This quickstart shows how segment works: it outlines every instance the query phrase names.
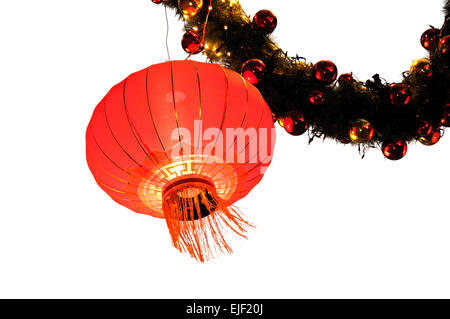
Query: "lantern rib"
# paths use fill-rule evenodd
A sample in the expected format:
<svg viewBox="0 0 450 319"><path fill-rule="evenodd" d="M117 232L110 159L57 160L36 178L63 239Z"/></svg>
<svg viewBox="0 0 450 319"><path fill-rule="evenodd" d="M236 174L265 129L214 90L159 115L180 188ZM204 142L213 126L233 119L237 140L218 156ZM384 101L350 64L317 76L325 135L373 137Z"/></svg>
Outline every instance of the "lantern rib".
<svg viewBox="0 0 450 319"><path fill-rule="evenodd" d="M246 90L246 107L245 111L244 116L240 125L240 128L242 128L247 116L249 104L249 95L248 86L244 78L241 78L245 86ZM235 144L237 139L238 139L239 135L241 132L241 130L239 130L239 131L235 138L233 142L228 149L231 149L232 146L233 148Z"/></svg>
<svg viewBox="0 0 450 319"><path fill-rule="evenodd" d="M256 129L257 130L259 129L262 122L263 116L264 116L265 108L263 107L260 120ZM247 144L239 153L240 154L247 149L247 148L250 143L255 137L254 135L252 138ZM240 169L244 166L250 163L251 159L249 159L249 161L245 163L244 164ZM224 168L223 166L218 172L221 172ZM253 159L255 156L251 158ZM256 135L257 137L257 134Z"/></svg>
<svg viewBox="0 0 450 319"><path fill-rule="evenodd" d="M135 193L123 191L117 189L107 184L98 178L95 178L95 179L99 185L101 185L115 192L128 195L136 195ZM112 198L134 203L139 203L152 202L152 200L143 200L141 199L137 200L120 198L116 198L110 195Z"/></svg>
<svg viewBox="0 0 450 319"><path fill-rule="evenodd" d="M105 184L105 183L98 179L96 179L100 184L109 189L112 191L122 194L127 194L126 192L119 190Z"/></svg>
<svg viewBox="0 0 450 319"><path fill-rule="evenodd" d="M146 81L146 91L147 103L150 115L154 128L154 129L159 141L164 153L170 164L173 164L171 159L168 155L164 145L158 132L156 125L151 108L150 97L149 99L148 83L149 73L150 67L147 68Z"/></svg>
<svg viewBox="0 0 450 319"><path fill-rule="evenodd" d="M100 165L98 164L96 159L91 155L90 157L88 154L87 158L91 160L96 167L98 167L108 175L113 178L117 180L118 181L128 184L129 182L118 177L108 171Z"/></svg>
<svg viewBox="0 0 450 319"><path fill-rule="evenodd" d="M202 96L201 89L201 84L199 72L196 64L195 61L192 61L194 64L196 70L199 92L200 119L200 129L202 129L202 114L202 101L201 94ZM200 133L198 139L197 147L197 151L198 153L201 137L202 139L202 130L199 130ZM203 163L199 171L200 174L203 174L203 170L204 166Z"/></svg>
<svg viewBox="0 0 450 319"><path fill-rule="evenodd" d="M96 145L101 152L110 162L129 176L131 176L131 174L116 163L108 156L99 144L93 132L91 132L91 134L94 140ZM117 177L116 177L105 169L100 165L97 164L96 167L99 167L109 175L114 178L127 184L128 185L135 187L138 189L149 190L149 188L140 186L140 185L133 184L127 181L125 181ZM150 201L146 201L140 200L143 202L152 202ZM95 161L92 156L91 158L95 163Z"/></svg>
<svg viewBox="0 0 450 319"><path fill-rule="evenodd" d="M265 110L265 109L263 106L262 109L260 120L256 128L256 132L260 127L264 116ZM249 142L247 144L244 149L243 148L239 154L243 152L244 151L246 150L249 145L252 140L256 137L254 135L250 141L249 139ZM257 133L256 136L258 135Z"/></svg>
<svg viewBox="0 0 450 319"><path fill-rule="evenodd" d="M218 136L216 137L213 150L214 149L216 148L218 139L221 134L222 136L222 132L224 121L225 123L226 112L228 107L229 95L229 81L228 76L225 70L222 66L218 65L219 68L223 71L225 78L226 87L225 102L224 112L223 113L221 125ZM202 172L204 167L205 162L203 162L201 167L200 172ZM210 156L210 154L209 154L206 162L209 162Z"/></svg>
<svg viewBox="0 0 450 319"><path fill-rule="evenodd" d="M256 165L248 170L245 170L245 171L247 174L260 166L264 160L265 162L265 160L270 157L267 157L262 161L261 161ZM238 168L238 172L241 172L239 171L244 170L244 167L248 164L250 164L251 158L248 162L244 163L243 164L242 166ZM229 174L225 175L222 177L227 177L231 175ZM249 180L247 181L250 181L259 177L259 176L256 177ZM256 155L252 157L252 159L256 156L258 155ZM220 190L220 188L216 189L219 190Z"/></svg>
<svg viewBox="0 0 450 319"><path fill-rule="evenodd" d="M95 166L99 168L106 173L106 174L115 179L119 182L121 182L127 185L135 187L138 189L146 190L150 190L150 188L146 187L142 187L142 186L131 183L128 181L122 179L114 175L108 171L100 165L97 162L92 156L89 156L90 160L94 163ZM127 175L131 176L130 172L124 171ZM128 194L133 194L131 193L130 193Z"/></svg>
<svg viewBox="0 0 450 319"><path fill-rule="evenodd" d="M222 70L224 72L226 83L226 95L225 107L222 119L221 127L220 128L219 133L222 134L222 131L225 120L229 102L229 80L228 75L225 69L220 64L219 66ZM215 144L217 144L217 137L216 140Z"/></svg>
<svg viewBox="0 0 450 319"><path fill-rule="evenodd" d="M134 136L140 147L149 159L151 159L153 163L154 163L156 167L159 167L159 162L156 158L156 162L155 163L155 159L151 156L149 154L145 149L142 143L138 137L132 125L127 106L125 93L126 91L126 85L129 78L130 77L127 77L124 82L123 89L123 102L126 115L130 128ZM168 181L166 177L163 181ZM158 169L163 173L160 168Z"/></svg>
<svg viewBox="0 0 450 319"><path fill-rule="evenodd" d="M99 149L110 162L111 160L111 163L124 172L129 175L129 172L124 169L116 163L107 155L103 149L99 144L96 138L94 133L93 132L91 133L97 146Z"/></svg>
<svg viewBox="0 0 450 319"><path fill-rule="evenodd" d="M118 145L130 159L132 159L139 167L144 168L141 164L136 161L123 147L119 142L116 137L110 125L107 114L106 109L107 104L105 99L104 111L105 117L109 131L110 131L113 138Z"/></svg>
<svg viewBox="0 0 450 319"><path fill-rule="evenodd" d="M176 122L179 140L180 146L180 151L184 150L183 149L183 146L181 140L180 128L179 125L178 114L176 106L175 92L174 83L173 63L172 61L171 61L170 63L171 79L172 94L174 110L174 114Z"/></svg>
<svg viewBox="0 0 450 319"><path fill-rule="evenodd" d="M148 215L150 214L143 212L146 210L146 206L141 203L143 202L139 201L134 201L129 199L116 197L113 196L108 194L111 199L117 202L122 202L131 203L133 204L133 208L136 209L143 210L137 213ZM105 189L109 189L111 188L109 186L105 185L102 184L97 181L98 185L107 193L105 190ZM131 194L129 193L124 193L127 194ZM114 189L110 189L112 190L114 191ZM140 204L142 205L137 205Z"/></svg>
<svg viewBox="0 0 450 319"><path fill-rule="evenodd" d="M194 65L196 72L198 85L199 91L199 121L200 119L199 126L199 132L201 132L202 126L202 104L201 89L201 85L199 72L196 64L195 61L192 61ZM201 136L203 134L199 134L197 144L196 153L198 153L200 144Z"/></svg>
<svg viewBox="0 0 450 319"><path fill-rule="evenodd" d="M142 204L142 201L136 201L131 199L125 198L116 197L112 195L108 194L105 190L109 197L115 201L121 201L125 202L132 203L134 204L135 208L137 208L145 210L146 206ZM111 190L111 191L126 195L133 195L132 193L120 191L110 186L109 186L100 180L96 178L95 179L99 186L103 189L103 188ZM141 212L141 214L145 214L147 213ZM142 205L137 205L137 204L141 204Z"/></svg>

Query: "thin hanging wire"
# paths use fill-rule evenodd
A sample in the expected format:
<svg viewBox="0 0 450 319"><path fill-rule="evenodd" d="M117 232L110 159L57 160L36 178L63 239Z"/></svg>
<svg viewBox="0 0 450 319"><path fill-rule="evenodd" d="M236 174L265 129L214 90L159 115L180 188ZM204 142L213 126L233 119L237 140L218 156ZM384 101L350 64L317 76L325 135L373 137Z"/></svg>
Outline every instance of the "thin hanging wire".
<svg viewBox="0 0 450 319"><path fill-rule="evenodd" d="M168 57L168 61L170 61L171 60L169 48L168 42L169 34L169 24L168 17L167 8L168 7L164 6L165 10L166 26L166 48Z"/></svg>

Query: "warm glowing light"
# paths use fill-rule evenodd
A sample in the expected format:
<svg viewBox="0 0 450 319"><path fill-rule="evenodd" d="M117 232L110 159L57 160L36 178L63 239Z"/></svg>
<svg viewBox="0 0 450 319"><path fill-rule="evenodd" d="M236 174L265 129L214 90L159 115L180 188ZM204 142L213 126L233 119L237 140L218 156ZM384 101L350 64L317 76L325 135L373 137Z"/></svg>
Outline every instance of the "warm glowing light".
<svg viewBox="0 0 450 319"><path fill-rule="evenodd" d="M154 168L153 170L143 177L139 185L138 195L143 204L155 212L156 217L163 217L162 206L162 195L164 187L173 180L183 177L198 176L203 176L211 180L216 189L218 196L224 200L230 199L237 187L237 178L235 170L229 164L223 163L216 163L207 156L192 156L168 163L163 164ZM158 181L168 181L164 183ZM206 163L209 159L210 163Z"/></svg>

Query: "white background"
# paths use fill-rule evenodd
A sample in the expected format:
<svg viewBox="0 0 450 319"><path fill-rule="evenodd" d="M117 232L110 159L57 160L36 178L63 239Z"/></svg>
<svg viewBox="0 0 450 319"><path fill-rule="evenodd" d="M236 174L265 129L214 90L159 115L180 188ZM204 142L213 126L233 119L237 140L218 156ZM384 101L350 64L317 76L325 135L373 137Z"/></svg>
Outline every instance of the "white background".
<svg viewBox="0 0 450 319"><path fill-rule="evenodd" d="M132 72L166 60L164 9L148 0L1 1L0 8L1 48L0 53L0 155L0 297L33 297L236 298L375 298L450 297L450 218L448 201L450 140L447 136L434 147L412 144L406 158L398 162L386 161L379 150L373 150L361 161L356 148L318 141L308 146L306 136L293 138L280 129L273 163L262 182L238 205L258 228L251 231L249 240L234 243L236 253L207 264L200 264L172 248L164 221L136 214L114 203L96 185L85 163L85 129L95 106L111 87ZM438 27L443 23L442 0L314 1L242 0L243 7L252 15L260 9L271 9L278 17L279 25L274 34L281 47L312 62L322 59L332 59L342 72L353 71L361 81L378 72L390 82L398 81L414 60L426 55L419 42L420 34L431 24ZM180 46L182 24L169 11L172 59L186 58Z"/></svg>

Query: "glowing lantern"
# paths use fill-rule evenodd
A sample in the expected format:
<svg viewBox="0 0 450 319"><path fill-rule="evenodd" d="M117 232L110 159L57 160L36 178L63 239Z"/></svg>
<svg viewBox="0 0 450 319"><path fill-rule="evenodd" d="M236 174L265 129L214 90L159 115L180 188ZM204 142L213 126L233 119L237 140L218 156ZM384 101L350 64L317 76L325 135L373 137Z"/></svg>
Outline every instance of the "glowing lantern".
<svg viewBox="0 0 450 319"><path fill-rule="evenodd" d="M244 237L248 224L231 205L248 194L259 182L270 163L275 142L275 134L271 111L257 89L238 74L215 64L209 64L190 61L174 61L155 65L135 73L115 86L111 90L95 109L86 134L87 159L89 167L100 187L116 202L136 212L159 218L165 218L175 247L201 261L212 259L214 250L232 252L224 237L224 227Z"/></svg>

